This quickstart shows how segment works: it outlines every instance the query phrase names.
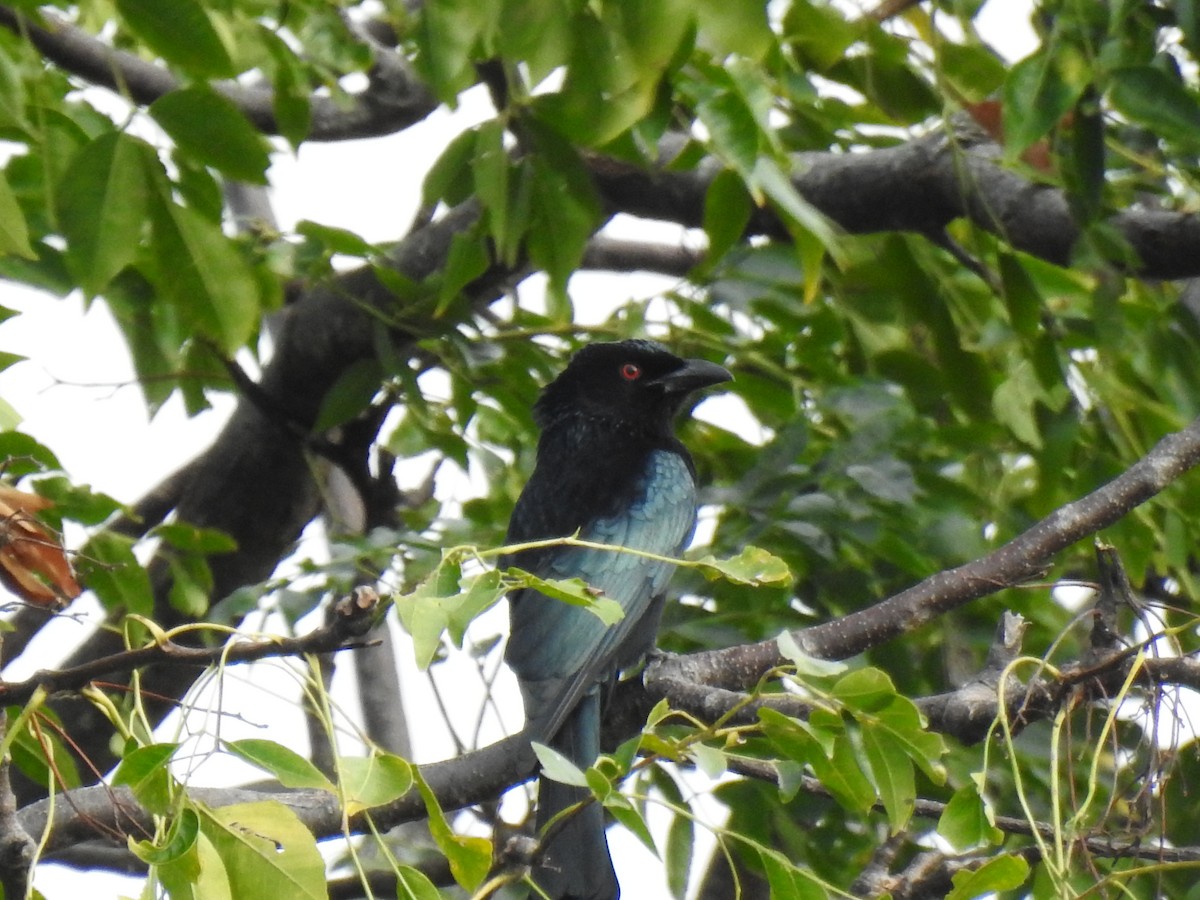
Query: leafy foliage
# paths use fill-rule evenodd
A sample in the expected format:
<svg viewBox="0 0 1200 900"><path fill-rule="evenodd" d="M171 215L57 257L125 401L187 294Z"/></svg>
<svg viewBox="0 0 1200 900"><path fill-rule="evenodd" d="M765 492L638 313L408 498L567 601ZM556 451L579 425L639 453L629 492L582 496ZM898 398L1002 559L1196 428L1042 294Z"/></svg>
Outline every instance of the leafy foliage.
<svg viewBox="0 0 1200 900"><path fill-rule="evenodd" d="M769 642L783 661L749 677L753 689L710 717L662 704L585 772L540 751L547 773L583 786L658 858L671 894L822 897L844 891L1019 896L1186 896L1196 857L1136 856L1139 847L1200 848L1200 823L1186 789L1197 761L1179 684L1154 683L1158 656L1194 663L1200 494L1179 483L1104 530L1142 598L1122 607L1107 645L1051 585L1094 578L1093 550L1082 541L1044 564L1046 578L925 619L842 666L812 658L791 631L833 622L994 549L1117 476L1200 412L1200 327L1191 286L1200 249L1163 263L1138 256L1135 230L1196 231L1200 23L1190 3L1037 3L1032 45L1020 60L1003 58L976 2L915 5L882 20L827 1L427 0L425 4L236 0L115 1L0 8L0 129L10 151L0 171L0 278L44 291L46 304L73 291L108 307L123 333L151 414L177 392L194 414L221 391L241 398L228 457L207 450L164 521L78 485L0 397L0 455L41 519L7 538L37 541L31 586L73 586L56 539L62 525L87 529L74 566L132 652L177 626L216 642L258 610L281 613L285 627L366 580L386 587L418 668L439 675L465 654L489 691L500 651L489 613L512 588L530 586L611 619L613 604L582 585L494 569L508 514L533 460L535 392L583 342L653 334L685 354L723 360L737 380L681 429L704 484L704 539L679 564L659 646L676 654ZM205 806L189 797L177 743L155 734L158 694L135 678L126 692L86 689L121 759L115 775L156 819L129 847L151 870L150 890L176 896L324 895L326 871L310 829L285 802ZM381 245L327 223L240 223L228 187L271 184L274 159L312 141L378 136L412 126L443 149L419 188L428 213ZM430 848L465 892L520 891L521 861L490 867L502 844L496 803L457 816L417 767L354 726L365 753L331 752L324 765L272 739L221 740L219 751L268 773L286 789L333 793L349 818L420 795ZM41 694L9 714L4 749L32 781L70 788L90 777L71 752L74 722ZM929 699L967 685L1003 693L1051 683L1055 707L1027 722L1000 704L982 745L932 725ZM873 186L807 175L932 143L922 165L951 160L954 189L911 193L922 168L869 172L928 215L920 220L855 201ZM400 896L437 897L436 869L399 840L343 823L347 870L388 869ZM303 560L260 584L321 506L332 510L336 468L362 507L329 527L328 561ZM315 675L302 675L316 737L335 745L346 723ZM687 236L619 246L615 213L673 221ZM595 287L594 268L657 269L675 279L649 303L638 281ZM988 658L1003 610L1024 616L1026 657ZM425 117L458 108L482 82L494 109L480 122L434 126ZM1063 208L1078 234L1012 232L1016 212L1057 214ZM993 208L978 189L991 172L1021 186ZM202 480L257 458L250 487ZM392 467L430 473L430 484L396 495ZM1114 685L1098 672L1119 645L1129 647ZM275 536L261 510L300 517ZM99 72L81 52L120 50ZM935 833L949 850L925 868ZM257 386L241 369L252 359L265 367ZM511 285L543 274L545 292Z"/></svg>

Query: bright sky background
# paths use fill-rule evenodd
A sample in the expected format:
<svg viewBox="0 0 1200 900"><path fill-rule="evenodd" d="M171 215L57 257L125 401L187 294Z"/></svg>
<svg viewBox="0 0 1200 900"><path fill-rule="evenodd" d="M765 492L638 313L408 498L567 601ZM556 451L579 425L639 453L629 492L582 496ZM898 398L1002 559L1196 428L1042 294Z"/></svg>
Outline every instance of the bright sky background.
<svg viewBox="0 0 1200 900"><path fill-rule="evenodd" d="M175 398L149 422L122 339L102 302L85 311L77 295L62 301L8 284L0 304L22 313L0 327L0 349L30 357L0 374L0 394L23 418L22 428L56 452L70 478L130 503L209 443L234 406L232 397L214 397L214 409L189 420ZM395 240L417 210L420 178L451 135L489 115L490 108L480 91L465 96L457 113L437 112L425 123L388 138L329 145L303 145L297 157L286 151L276 154L271 173L275 213L284 232L303 219L351 229L372 241ZM190 725L232 737L267 736L295 746L305 741L296 704L297 687L286 666L276 663L230 671L222 700L226 709L244 716L197 720ZM572 292L582 320L597 323L632 295L648 299L676 284L672 279L590 275L572 280ZM626 900L656 900L667 895L661 867L633 837L618 829L609 833ZM1005 34L1005 54L1016 60L1036 43L1028 24L1028 0L993 0L980 16L980 31L990 36ZM87 625L67 619L46 630L23 659L4 674L12 679L53 664L65 646L87 633ZM412 723L440 721L425 683L412 677L411 657L403 641L398 649L405 669L405 707ZM41 866L35 885L50 897L78 896L79 875ZM87 894L96 900L140 892L139 880L89 873ZM436 676L444 691L453 696L479 681L472 665L463 660L441 667ZM450 756L453 748L440 729L415 728L419 762ZM515 683L506 675L498 688L505 697L504 727L515 729L521 721ZM704 403L700 415L727 423L736 415L736 402L715 398ZM225 765L198 768L190 783L228 783L232 769ZM476 708L471 703L454 702L461 733L469 735ZM478 624L481 632L504 630L503 609ZM162 739L179 739L177 717L160 730ZM658 228L654 236L667 240L681 239L679 230ZM269 732L258 727L266 708L276 717ZM503 734L501 723L491 722L485 742ZM438 490L458 490L463 480L450 478ZM83 618L94 623L100 615L94 603ZM703 815L719 816L715 803L702 805ZM350 677L344 664L338 674L342 683ZM335 684L335 694L345 696L341 682Z"/></svg>

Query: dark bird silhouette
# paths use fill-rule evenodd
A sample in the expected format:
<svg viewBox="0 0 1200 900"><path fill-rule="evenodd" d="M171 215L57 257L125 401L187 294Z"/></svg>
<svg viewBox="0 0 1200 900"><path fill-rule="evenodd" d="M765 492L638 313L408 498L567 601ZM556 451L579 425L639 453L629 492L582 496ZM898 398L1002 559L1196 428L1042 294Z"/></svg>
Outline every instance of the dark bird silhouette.
<svg viewBox="0 0 1200 900"><path fill-rule="evenodd" d="M584 539L673 557L689 543L696 524L696 477L690 455L674 434L672 422L689 393L732 379L723 367L701 360L683 360L653 341L631 340L585 346L544 390L533 411L540 433L535 470L515 506L506 540L511 544L578 534ZM601 692L623 668L633 665L654 646L671 564L613 551L559 546L522 551L505 561L545 578L580 578L622 606L624 618L608 627L591 612L526 589L510 595L511 631L505 658L520 680L530 739L550 745L582 768L592 765L599 754ZM620 895L606 840L603 808L591 802L558 826L545 845L533 878L555 900L612 900ZM586 790L541 778L536 822L539 830L559 812L591 796Z"/></svg>

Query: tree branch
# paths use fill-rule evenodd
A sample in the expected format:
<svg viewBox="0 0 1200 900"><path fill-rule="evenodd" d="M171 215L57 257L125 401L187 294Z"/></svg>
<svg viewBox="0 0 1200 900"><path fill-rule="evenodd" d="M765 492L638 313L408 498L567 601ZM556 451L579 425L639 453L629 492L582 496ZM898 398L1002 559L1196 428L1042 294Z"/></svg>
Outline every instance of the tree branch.
<svg viewBox="0 0 1200 900"><path fill-rule="evenodd" d="M0 6L0 26L28 40L50 61L70 73L128 98L138 105L147 105L183 85L170 71L124 51L118 51L88 33L47 12L40 12L41 25L8 6ZM350 106L334 98L315 94L309 97L311 125L308 141L337 141L384 135L400 131L426 118L437 106L437 101L403 58L372 42L375 61L368 74L368 86L352 96ZM279 134L279 127L275 117L273 92L269 88L244 86L234 82L218 82L212 87L234 103L257 129L267 134Z"/></svg>
<svg viewBox="0 0 1200 900"><path fill-rule="evenodd" d="M359 588L333 605L327 624L299 637L274 637L260 640L238 641L215 646L187 646L168 639L145 646L93 659L75 666L52 670L40 670L28 679L17 682L0 682L0 702L8 706L24 705L40 687L50 694L65 691L77 691L101 676L129 672L135 669L158 664L190 667L244 663L275 657L334 652L368 646L361 640L370 630L379 610L379 598L372 589Z"/></svg>
<svg viewBox="0 0 1200 900"><path fill-rule="evenodd" d="M845 659L930 623L939 616L974 600L1042 575L1055 554L1110 525L1158 493L1200 463L1200 418L1179 432L1164 437L1151 451L1117 478L1088 495L1061 508L988 555L967 564L932 575L920 583L866 609L792 633L803 652L821 659ZM773 639L757 643L663 659L651 665L667 666L671 678L738 691L750 690L767 671L787 663Z"/></svg>
<svg viewBox="0 0 1200 900"><path fill-rule="evenodd" d="M1081 234L1064 190L1035 182L1000 166L1000 149L991 144L962 142L940 130L893 147L854 153L802 153L793 155L793 185L806 200L846 231L859 234L900 231L939 235L954 219L964 218L1007 241L1014 248L1060 265L1066 265ZM689 171L666 168L686 145L686 139L671 134L660 143L659 166L648 169L594 154L588 162L609 211L674 222L690 227L701 227L707 190L723 165L711 156ZM1144 278L1173 279L1200 276L1200 215L1139 209L1117 212L1107 221L1127 240L1137 260L1130 272ZM762 207L752 217L746 231L789 240L786 229L772 207Z"/></svg>

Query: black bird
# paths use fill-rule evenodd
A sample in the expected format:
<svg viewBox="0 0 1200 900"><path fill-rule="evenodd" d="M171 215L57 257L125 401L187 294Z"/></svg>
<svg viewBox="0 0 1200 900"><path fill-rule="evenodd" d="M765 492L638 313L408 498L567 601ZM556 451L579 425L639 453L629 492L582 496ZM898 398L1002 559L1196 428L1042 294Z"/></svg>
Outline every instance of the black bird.
<svg viewBox="0 0 1200 900"><path fill-rule="evenodd" d="M689 452L675 436L672 423L689 393L732 379L724 368L703 360L684 360L651 340L586 345L542 393L533 411L540 433L535 470L515 506L507 536L509 544L573 535L577 530L585 540L677 556L690 541L696 522L695 472ZM601 690L653 648L671 565L624 553L560 546L521 552L504 561L546 578L580 578L622 606L624 618L608 627L592 613L526 589L510 595L511 633L504 658L519 678L530 739L546 743L583 768L592 765L599 754ZM605 836L603 808L592 802L564 821L545 846L533 878L555 900L613 900L620 895ZM590 796L587 790L541 778L536 821L540 829L560 811Z"/></svg>

